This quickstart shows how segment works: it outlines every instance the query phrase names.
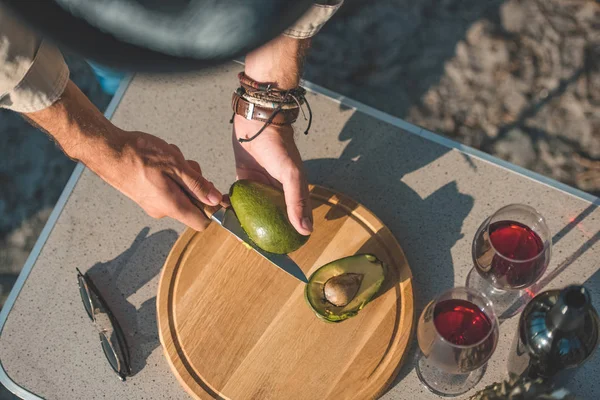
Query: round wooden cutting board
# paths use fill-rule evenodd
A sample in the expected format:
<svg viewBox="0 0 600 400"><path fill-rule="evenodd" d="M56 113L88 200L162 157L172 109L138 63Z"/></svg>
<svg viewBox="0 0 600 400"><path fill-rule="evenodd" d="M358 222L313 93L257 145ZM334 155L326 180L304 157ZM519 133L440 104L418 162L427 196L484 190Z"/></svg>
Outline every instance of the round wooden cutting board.
<svg viewBox="0 0 600 400"><path fill-rule="evenodd" d="M319 267L331 261L358 253L373 253L389 266L386 281L375 299L354 317L337 324L323 322L314 315L304 299L304 284L268 262L214 222L202 233L188 229L176 242L166 262L161 277L157 301L160 339L171 368L183 386L194 398L207 399L367 399L379 397L396 376L411 338L414 319L411 271L401 248L391 233L370 211L349 198L314 185L311 189L314 220L314 231L307 243L289 256L303 269L307 278Z"/></svg>

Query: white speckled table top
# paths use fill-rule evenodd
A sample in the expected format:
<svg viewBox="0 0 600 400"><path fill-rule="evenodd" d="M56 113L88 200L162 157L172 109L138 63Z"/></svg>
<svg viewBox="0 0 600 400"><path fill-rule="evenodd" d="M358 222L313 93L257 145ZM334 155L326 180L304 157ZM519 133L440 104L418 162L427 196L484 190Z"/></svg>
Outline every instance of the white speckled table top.
<svg viewBox="0 0 600 400"><path fill-rule="evenodd" d="M154 220L91 172L83 170L10 310L0 335L0 361L9 378L18 386L45 399L189 399L173 376L161 350L157 333L155 300L160 270L170 249L184 227L173 220ZM394 119L379 120L380 114L364 107L363 111L341 105L325 95L312 93L308 96L315 115L310 135L297 134L297 142L303 156L310 181L346 193L373 211L395 234L408 257L414 277L417 314L434 295L455 285L463 285L471 267L471 243L475 230L484 219L503 205L519 202L533 206L545 216L554 235L553 257L547 275L561 265L563 271L547 283L547 288L561 287L573 282L584 283L591 289L595 306L600 310L600 212L590 196L586 200L492 162L443 145L418 128ZM178 145L187 157L199 161L205 174L224 192L235 179L230 133L230 99L240 65L232 63L214 70L175 76L137 76L132 81L112 119L120 128L150 132ZM82 307L77 286L75 267L89 272L101 288L129 338L135 375L122 384L107 365L95 330ZM413 341L407 361L384 399L437 399L419 383L412 360L417 340ZM485 377L468 395L494 381L504 379L507 354L518 322L515 316L500 325L500 343L490 361ZM584 399L600 399L600 382L590 378L600 376L600 352L577 373L569 386Z"/></svg>

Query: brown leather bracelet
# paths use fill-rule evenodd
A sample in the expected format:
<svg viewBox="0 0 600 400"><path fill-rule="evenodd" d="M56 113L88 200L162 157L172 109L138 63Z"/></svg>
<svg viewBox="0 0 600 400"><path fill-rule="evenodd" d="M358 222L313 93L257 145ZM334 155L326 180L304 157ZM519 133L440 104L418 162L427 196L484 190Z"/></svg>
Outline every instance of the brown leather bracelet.
<svg viewBox="0 0 600 400"><path fill-rule="evenodd" d="M232 98L232 108L235 114L239 115L249 120L255 120L263 122L268 122L273 113L278 109L262 107L249 102L236 92L234 92ZM299 114L299 108L294 108L290 109L280 109L270 122L271 124L279 126L288 125L295 122Z"/></svg>
<svg viewBox="0 0 600 400"><path fill-rule="evenodd" d="M238 74L238 78L241 85L244 86L252 88L256 90L267 91L273 89L271 83L264 83L258 82L249 77L243 71L239 73Z"/></svg>
<svg viewBox="0 0 600 400"><path fill-rule="evenodd" d="M263 83L255 81L249 77L244 72L240 72L238 76L241 87L248 96L275 102L282 103L296 104L299 106L304 103L304 96L306 95L306 91L303 87L299 86L295 88L284 90L273 87L271 83Z"/></svg>

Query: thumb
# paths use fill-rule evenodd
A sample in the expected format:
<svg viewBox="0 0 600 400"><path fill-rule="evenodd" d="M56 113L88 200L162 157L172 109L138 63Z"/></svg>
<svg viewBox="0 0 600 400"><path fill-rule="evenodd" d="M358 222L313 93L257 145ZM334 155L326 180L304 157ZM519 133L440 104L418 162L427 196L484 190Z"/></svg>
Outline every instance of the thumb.
<svg viewBox="0 0 600 400"><path fill-rule="evenodd" d="M312 211L310 205L308 185L302 171L296 169L281 181L285 196L285 200L289 219L291 223L298 232L303 235L308 235L312 232L313 228Z"/></svg>
<svg viewBox="0 0 600 400"><path fill-rule="evenodd" d="M199 171L199 164L196 169L185 162L181 175L181 179L185 189L202 203L212 205L218 205L222 199L222 194L214 187L213 183L204 178Z"/></svg>

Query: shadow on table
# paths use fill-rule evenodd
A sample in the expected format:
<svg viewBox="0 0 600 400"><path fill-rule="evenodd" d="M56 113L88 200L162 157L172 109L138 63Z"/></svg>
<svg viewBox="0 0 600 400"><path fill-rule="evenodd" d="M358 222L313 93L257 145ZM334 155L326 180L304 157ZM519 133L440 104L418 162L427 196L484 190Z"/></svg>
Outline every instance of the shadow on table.
<svg viewBox="0 0 600 400"><path fill-rule="evenodd" d="M378 216L394 235L404 250L413 274L413 290L415 294L415 317L419 314L426 303L438 293L454 286L454 269L450 250L463 236L461 232L464 220L472 208L474 201L472 197L459 192L455 182L449 182L424 198L401 180L404 176L433 162L450 150L360 113L355 113L346 124L339 136L339 140L349 142L339 159L317 159L305 161L305 166L310 182L342 192L365 206ZM404 378L414 367L412 360L415 346L411 346L406 362L393 386ZM419 145L420 153L405 151Z"/></svg>
<svg viewBox="0 0 600 400"><path fill-rule="evenodd" d="M97 286L122 328L127 339L131 356L131 366L133 376L145 367L147 358L159 345L159 340L156 316L156 291L152 290L152 296L143 302L138 309L128 298L142 289L149 282L157 276L178 236L174 230L163 230L148 236L149 228L143 228L132 243L131 247L111 261L95 264L87 272Z"/></svg>
<svg viewBox="0 0 600 400"><path fill-rule="evenodd" d="M576 250L532 287L531 290L534 293L538 293L554 279L558 276L584 253L595 245L600 239L600 231L598 231L585 242ZM554 246L564 237L582 222L587 217L591 214L599 207L596 203L591 204L574 218L558 232L552 237L552 245Z"/></svg>

